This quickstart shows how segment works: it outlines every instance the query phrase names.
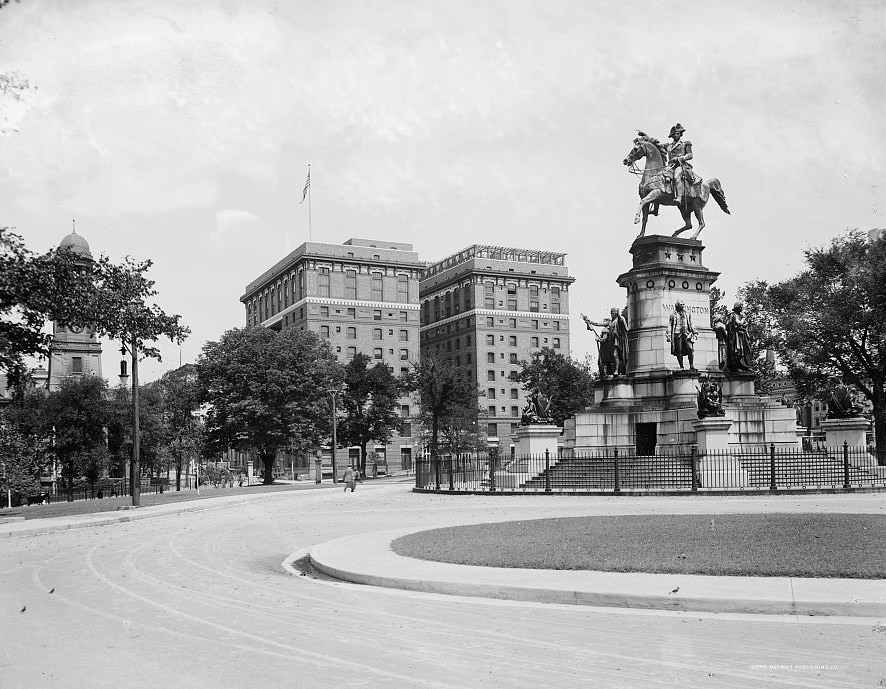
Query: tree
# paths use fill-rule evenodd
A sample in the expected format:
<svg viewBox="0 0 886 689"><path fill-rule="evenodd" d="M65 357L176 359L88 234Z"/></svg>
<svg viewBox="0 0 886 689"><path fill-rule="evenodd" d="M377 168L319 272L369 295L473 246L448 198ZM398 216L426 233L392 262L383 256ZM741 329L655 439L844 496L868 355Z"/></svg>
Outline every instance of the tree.
<svg viewBox="0 0 886 689"><path fill-rule="evenodd" d="M520 361L520 371L511 374L511 380L522 383L525 389L532 393L537 392L550 399L550 414L555 424L562 426L565 420L588 405L593 400L593 378L590 366L586 363L577 362L547 347L533 354L530 361Z"/></svg>
<svg viewBox="0 0 886 689"><path fill-rule="evenodd" d="M191 459L199 456L202 452L202 428L196 413L200 405L199 392L196 376L196 368L192 365L187 365L179 369L167 372L157 383L161 393L165 435L162 449L165 456L169 458L176 472L176 490L181 490L181 476L183 468Z"/></svg>
<svg viewBox="0 0 886 689"><path fill-rule="evenodd" d="M256 450L264 466L264 484L273 483L273 468L278 452L286 447L305 452L318 447L325 436L327 406L326 395L320 394L330 377L330 370L337 365L329 346L313 333L292 328L279 331L257 327L227 331L219 340L206 343L196 367L201 401L209 405L205 426L206 439L211 448L219 449L242 443Z"/></svg>
<svg viewBox="0 0 886 689"><path fill-rule="evenodd" d="M23 434L15 425L0 415L0 462L2 462L3 490L5 494L16 494L26 496L39 495L41 491L40 477L44 468L37 445L37 436ZM13 506L9 503L7 507Z"/></svg>
<svg viewBox="0 0 886 689"><path fill-rule="evenodd" d="M45 402L44 428L52 430L54 452L59 464L62 477L67 480L68 500L73 500L73 484L75 479L84 475L93 486L109 462L104 432L110 416L106 394L107 386L103 379L93 376L64 378L58 391L50 393Z"/></svg>
<svg viewBox="0 0 886 689"><path fill-rule="evenodd" d="M7 372L9 386L20 392L27 373L26 357L38 355L48 356L51 337L42 331L47 322L51 320L82 326L88 325L84 305L91 300L92 286L83 269L82 260L70 249L54 249L42 255L36 255L25 247L23 240L7 228L0 226L0 369Z"/></svg>
<svg viewBox="0 0 886 689"><path fill-rule="evenodd" d="M360 471L364 476L366 472L367 446L370 442L387 443L395 431L401 427L401 419L398 412L398 401L400 393L400 383L382 362L370 367L371 360L368 355L358 352L344 368L343 382L344 388L341 397L345 417L338 422L338 441L345 445L356 445L360 447Z"/></svg>
<svg viewBox="0 0 886 689"><path fill-rule="evenodd" d="M869 241L862 232L854 230L833 239L829 246L805 250L806 269L796 276L765 289L766 299L759 299L774 325L773 342L781 359L801 393L821 394L837 379L856 388L872 403L879 464L886 464L886 328L886 235Z"/></svg>
<svg viewBox="0 0 886 689"><path fill-rule="evenodd" d="M449 362L429 354L423 354L419 362L414 364L407 376L406 384L408 388L416 393L419 405L419 420L430 436L430 450L432 459L436 460L439 456L441 430L446 427L458 425L468 412L477 408L477 388L463 369L455 367Z"/></svg>

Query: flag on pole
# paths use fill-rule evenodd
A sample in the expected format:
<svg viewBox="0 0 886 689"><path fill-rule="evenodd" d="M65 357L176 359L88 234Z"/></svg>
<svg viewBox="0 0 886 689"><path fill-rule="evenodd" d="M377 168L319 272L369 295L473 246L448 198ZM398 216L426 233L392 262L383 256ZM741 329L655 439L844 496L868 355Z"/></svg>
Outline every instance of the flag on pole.
<svg viewBox="0 0 886 689"><path fill-rule="evenodd" d="M309 165L307 174L306 181L303 188L303 196L300 202L300 206L302 202L303 203L308 194L310 187L310 167Z"/></svg>

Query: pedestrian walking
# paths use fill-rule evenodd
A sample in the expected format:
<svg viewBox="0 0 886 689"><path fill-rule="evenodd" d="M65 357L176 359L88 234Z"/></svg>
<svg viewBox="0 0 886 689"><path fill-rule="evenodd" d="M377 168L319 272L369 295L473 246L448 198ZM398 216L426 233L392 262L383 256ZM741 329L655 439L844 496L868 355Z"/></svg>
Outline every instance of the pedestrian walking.
<svg viewBox="0 0 886 689"><path fill-rule="evenodd" d="M347 492L348 488L350 488L351 492L355 492L356 482L356 477L355 470L350 466L346 468L343 476L343 480L345 484L344 492Z"/></svg>

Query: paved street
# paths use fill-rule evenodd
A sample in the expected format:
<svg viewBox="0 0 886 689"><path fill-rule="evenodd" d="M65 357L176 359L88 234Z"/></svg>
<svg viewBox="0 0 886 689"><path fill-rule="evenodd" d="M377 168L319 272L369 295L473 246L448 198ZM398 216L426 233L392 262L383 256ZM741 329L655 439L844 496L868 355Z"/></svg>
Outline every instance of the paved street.
<svg viewBox="0 0 886 689"><path fill-rule="evenodd" d="M294 551L338 537L374 530L580 514L793 511L850 511L884 513L886 500L881 494L726 498L502 497L413 495L406 482L361 485L354 494L327 489L270 494L226 507L119 524L0 541L0 676L4 687L275 687L673 687L886 687L886 620L810 617L771 617L636 611L498 601L423 594L319 581L285 574L280 562Z"/></svg>

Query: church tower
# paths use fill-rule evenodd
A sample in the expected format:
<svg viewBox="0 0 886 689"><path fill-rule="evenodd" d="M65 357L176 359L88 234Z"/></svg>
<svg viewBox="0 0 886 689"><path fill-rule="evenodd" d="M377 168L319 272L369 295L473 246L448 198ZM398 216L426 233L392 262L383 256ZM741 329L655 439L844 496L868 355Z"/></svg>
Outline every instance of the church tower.
<svg viewBox="0 0 886 689"><path fill-rule="evenodd" d="M48 388L50 392L57 391L60 387L62 380L68 377L90 375L102 377L101 358L101 345L93 330L56 322L53 325L53 335L49 358ZM92 264L93 258L87 241L74 230L61 241L60 248L69 248L77 254L85 270Z"/></svg>

